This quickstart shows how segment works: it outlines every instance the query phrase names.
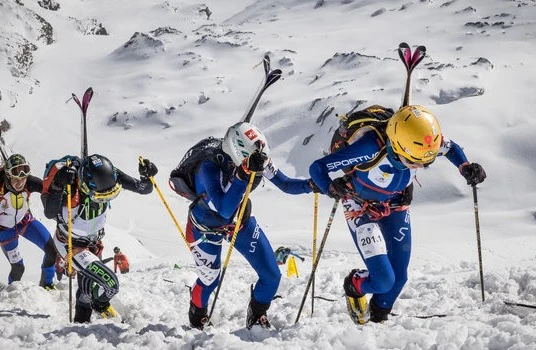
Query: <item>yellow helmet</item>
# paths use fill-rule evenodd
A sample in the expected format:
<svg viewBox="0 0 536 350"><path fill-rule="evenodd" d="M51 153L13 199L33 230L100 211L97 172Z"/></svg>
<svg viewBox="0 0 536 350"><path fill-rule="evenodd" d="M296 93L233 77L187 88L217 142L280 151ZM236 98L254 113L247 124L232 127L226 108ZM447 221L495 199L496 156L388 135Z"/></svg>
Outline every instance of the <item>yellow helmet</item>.
<svg viewBox="0 0 536 350"><path fill-rule="evenodd" d="M413 162L424 164L432 162L438 154L442 141L442 137L440 127L438 122L431 112L424 107L419 105L409 105L401 108L390 118L386 130L386 132L394 152L399 155Z"/></svg>

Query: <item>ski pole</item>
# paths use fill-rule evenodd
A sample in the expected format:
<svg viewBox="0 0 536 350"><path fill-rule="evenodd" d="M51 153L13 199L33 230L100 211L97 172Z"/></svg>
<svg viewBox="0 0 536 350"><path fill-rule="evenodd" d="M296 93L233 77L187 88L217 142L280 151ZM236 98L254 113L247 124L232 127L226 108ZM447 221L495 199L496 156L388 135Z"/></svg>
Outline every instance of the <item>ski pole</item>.
<svg viewBox="0 0 536 350"><path fill-rule="evenodd" d="M532 305L521 303L506 301L504 301L504 304L511 306L516 306L523 307L527 308L536 309L536 305Z"/></svg>
<svg viewBox="0 0 536 350"><path fill-rule="evenodd" d="M317 233L318 211L318 193L314 193L314 197L313 226L313 232L312 253L312 257L313 263L316 259L316 247ZM315 277L313 276L312 284L311 313L311 317L313 316L314 310L315 288Z"/></svg>
<svg viewBox="0 0 536 350"><path fill-rule="evenodd" d="M479 270L481 286L481 292L482 302L485 302L484 288L483 264L482 264L481 241L480 234L479 215L478 208L477 189L476 185L472 185L473 192L474 208L475 221L477 241L478 258L479 264Z"/></svg>
<svg viewBox="0 0 536 350"><path fill-rule="evenodd" d="M156 189L159 196L164 205L171 217L175 225L179 231L183 240L188 248L190 250L190 246L186 238L185 234L173 213L170 208L161 191L153 177L149 177L149 178L155 189ZM144 165L144 158L141 156L139 156L139 161L142 166Z"/></svg>
<svg viewBox="0 0 536 350"><path fill-rule="evenodd" d="M250 194L255 177L255 172L251 171L250 178L244 195L235 226L224 264L221 270L221 274L220 279L208 317L207 322L205 323L209 324L212 315L219 295L228 264L229 264L230 258L241 224L242 219L246 208L248 199Z"/></svg>
<svg viewBox="0 0 536 350"><path fill-rule="evenodd" d="M336 199L330 214L326 228L321 242L319 248L318 253L314 262L312 269L311 275L308 281L305 292L302 299L301 303L295 322L296 323L298 322L309 290L315 275L316 270L322 253L324 247L327 240L327 237L329 232L339 203L339 199Z"/></svg>
<svg viewBox="0 0 536 350"><path fill-rule="evenodd" d="M68 219L67 217L68 235L68 239L67 262L67 271L69 279L69 322L73 323L72 312L72 301L73 297L72 292L72 257L73 259L72 252L72 219L71 196L71 184L67 184L66 188ZM70 160L67 160L66 165L68 168L71 164Z"/></svg>

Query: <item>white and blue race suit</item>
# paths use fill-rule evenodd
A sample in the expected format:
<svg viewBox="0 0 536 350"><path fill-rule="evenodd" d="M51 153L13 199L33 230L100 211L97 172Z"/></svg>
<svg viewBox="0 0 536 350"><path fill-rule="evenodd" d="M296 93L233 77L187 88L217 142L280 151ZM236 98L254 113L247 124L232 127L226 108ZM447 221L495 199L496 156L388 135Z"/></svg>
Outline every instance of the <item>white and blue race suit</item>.
<svg viewBox="0 0 536 350"><path fill-rule="evenodd" d="M198 198L190 207L189 217L186 229L186 237L196 264L198 277L192 289L191 300L195 306L202 308L207 307L210 295L219 283L220 277L222 242L224 238L230 240L234 228L233 221L247 187L248 181L240 179L234 174L235 168L229 156L225 154L223 160L217 164L212 161L203 161L196 170L195 177L195 188ZM258 279L252 291L252 297L258 302L264 304L270 304L277 291L281 278L281 274L271 245L263 230L257 222L254 216L245 214L233 247L248 261L258 275ZM257 174L256 185L264 178L268 179L280 189L289 194L297 194L310 193L311 189L307 180L293 179L286 176L270 162L262 174Z"/></svg>
<svg viewBox="0 0 536 350"><path fill-rule="evenodd" d="M407 273L411 252L411 230L409 206L403 204L403 192L413 181L417 170L405 167L393 152L389 150L382 160L365 171L356 170L347 175L350 179L355 193L355 197L343 199L342 203L347 224L355 244L369 272L369 276L360 283L360 294L373 293L371 301L380 308L391 309L407 280ZM345 148L312 162L309 171L312 179L323 192L327 194L329 186L332 180L329 173L362 164L374 159L384 145L374 132L367 132L364 136ZM444 138L438 155L445 157L458 168L467 161L466 157L461 147L453 141Z"/></svg>

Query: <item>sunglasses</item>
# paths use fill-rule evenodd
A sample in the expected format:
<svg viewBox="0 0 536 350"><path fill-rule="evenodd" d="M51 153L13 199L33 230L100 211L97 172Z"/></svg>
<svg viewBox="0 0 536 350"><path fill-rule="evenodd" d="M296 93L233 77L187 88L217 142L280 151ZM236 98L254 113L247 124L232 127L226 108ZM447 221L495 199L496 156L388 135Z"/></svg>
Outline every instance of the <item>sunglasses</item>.
<svg viewBox="0 0 536 350"><path fill-rule="evenodd" d="M21 179L27 178L30 174L30 166L27 164L23 164L14 167L7 170L7 174L10 178Z"/></svg>
<svg viewBox="0 0 536 350"><path fill-rule="evenodd" d="M411 160L405 157L403 157L405 162L406 162L411 165L419 164L426 168L427 167L431 165L435 160L435 158L431 161L425 163L414 161Z"/></svg>
<svg viewBox="0 0 536 350"><path fill-rule="evenodd" d="M94 191L89 189L87 185L83 182L81 182L80 189L88 195L91 201L98 203L106 203L116 198L119 194L122 188L121 184L117 183L115 186L108 190L104 191Z"/></svg>

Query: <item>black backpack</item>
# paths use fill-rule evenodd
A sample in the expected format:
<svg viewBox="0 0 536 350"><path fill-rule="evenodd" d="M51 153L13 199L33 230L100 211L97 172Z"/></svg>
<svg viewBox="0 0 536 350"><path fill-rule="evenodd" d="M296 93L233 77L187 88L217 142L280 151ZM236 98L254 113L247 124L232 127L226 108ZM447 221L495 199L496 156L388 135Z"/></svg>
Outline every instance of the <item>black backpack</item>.
<svg viewBox="0 0 536 350"><path fill-rule="evenodd" d="M366 132L373 131L376 133L383 146L379 153L372 159L364 163L342 169L346 174L355 170L366 171L378 164L387 153L385 145L386 141L386 129L388 120L394 113L393 109L383 107L379 105L373 105L364 109L340 116L340 125L335 131L330 144L330 154L346 147L362 137Z"/></svg>
<svg viewBox="0 0 536 350"><path fill-rule="evenodd" d="M170 180L173 190L180 195L192 201L196 199L197 195L195 191L195 172L202 161L209 160L219 163L223 161L225 156L222 150L222 138L215 138L211 136L201 140L193 146L187 151L178 165L170 174Z"/></svg>

